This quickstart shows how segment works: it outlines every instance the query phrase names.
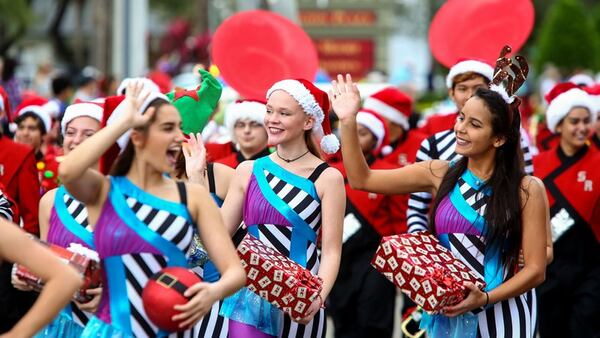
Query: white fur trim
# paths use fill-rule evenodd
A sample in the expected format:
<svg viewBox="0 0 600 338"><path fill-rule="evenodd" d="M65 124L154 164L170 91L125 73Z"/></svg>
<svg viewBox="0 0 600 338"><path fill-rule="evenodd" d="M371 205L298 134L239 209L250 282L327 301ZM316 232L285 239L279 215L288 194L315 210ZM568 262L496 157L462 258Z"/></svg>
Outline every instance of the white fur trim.
<svg viewBox="0 0 600 338"><path fill-rule="evenodd" d="M492 84L491 86L490 84L490 90L494 91L501 95L501 96L507 104L509 104L513 103L515 99L514 95L509 97L509 96L504 86Z"/></svg>
<svg viewBox="0 0 600 338"><path fill-rule="evenodd" d="M475 60L465 60L458 63L451 68L446 78L446 84L448 89L452 88L453 80L455 76L468 72L474 72L479 74L491 81L493 77L494 68L491 66L483 62Z"/></svg>
<svg viewBox="0 0 600 338"><path fill-rule="evenodd" d="M549 130L554 133L556 132L556 127L561 120L575 107L580 107L587 108L591 114L591 121L596 121L597 112L593 103L591 96L582 90L577 88L573 88L559 95L551 101L546 112L546 122Z"/></svg>
<svg viewBox="0 0 600 338"><path fill-rule="evenodd" d="M5 111L4 101L3 97L0 96L0 111Z"/></svg>
<svg viewBox="0 0 600 338"><path fill-rule="evenodd" d="M251 101L244 101L237 103L231 103L227 108L225 112L224 123L225 127L229 132L233 140L234 138L234 128L235 124L238 120L247 119L264 125L264 121L266 112L266 105L259 102Z"/></svg>
<svg viewBox="0 0 600 338"><path fill-rule="evenodd" d="M323 151L327 154L332 154L336 153L339 149L340 147L340 143L336 136L333 134L329 134L324 136L323 136L320 141L320 146Z"/></svg>
<svg viewBox="0 0 600 338"><path fill-rule="evenodd" d="M34 105L30 105L30 106L23 107L17 114L17 116L19 116L23 114L23 113L30 112L34 114L39 117L42 121L47 133L50 131L52 124L51 118L48 112L41 106Z"/></svg>
<svg viewBox="0 0 600 338"><path fill-rule="evenodd" d="M148 96L145 100L140 107L139 112L143 113L154 100L159 98L164 100L170 102L167 96L159 92L150 92ZM116 122L123 114L125 109L125 105L126 101L124 99L114 110L110 116L107 121L107 125L110 125ZM120 147L120 151L123 151L129 140L129 136L132 130L128 130L118 138L117 143ZM143 93L140 95L144 95Z"/></svg>
<svg viewBox="0 0 600 338"><path fill-rule="evenodd" d="M136 81L141 82L142 84L143 89L153 92L160 92L160 89L156 83L155 83L151 80L147 78L142 77L139 77L135 78L125 78L120 84L116 92L117 95L124 95L127 87L129 83Z"/></svg>
<svg viewBox="0 0 600 338"><path fill-rule="evenodd" d="M66 109L63 117L61 123L61 131L63 135L65 134L67 125L73 120L79 117L85 116L90 117L100 122L102 121L103 113L103 108L97 104L84 102L82 103L77 103L69 105Z"/></svg>
<svg viewBox="0 0 600 338"><path fill-rule="evenodd" d="M381 145L383 141L385 134L385 128L383 122L372 114L364 112L357 112L356 119L357 123L362 125L371 131L375 136L377 140L376 144L375 149L378 149Z"/></svg>
<svg viewBox="0 0 600 338"><path fill-rule="evenodd" d="M409 130L409 125L407 116L402 112L380 100L371 96L366 98L363 104L363 108L372 110L396 124L401 125L405 130Z"/></svg>
<svg viewBox="0 0 600 338"><path fill-rule="evenodd" d="M57 119L60 113L60 107L58 103L54 100L51 100L42 106L42 107L50 116Z"/></svg>
<svg viewBox="0 0 600 338"><path fill-rule="evenodd" d="M322 128L321 125L324 119L324 112L310 91L299 81L290 79L282 80L274 84L267 92L266 98L268 99L275 90L283 90L294 98L299 104L301 106L305 113L315 118L315 123L313 130L317 128Z"/></svg>

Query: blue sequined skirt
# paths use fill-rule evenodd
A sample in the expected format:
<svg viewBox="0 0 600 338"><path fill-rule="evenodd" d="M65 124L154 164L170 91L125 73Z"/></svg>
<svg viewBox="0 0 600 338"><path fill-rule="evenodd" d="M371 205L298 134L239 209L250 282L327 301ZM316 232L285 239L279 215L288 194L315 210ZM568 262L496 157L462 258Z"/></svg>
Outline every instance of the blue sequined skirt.
<svg viewBox="0 0 600 338"><path fill-rule="evenodd" d="M62 310L59 314L51 323L39 332L34 336L35 338L58 337L75 338L79 338L83 332L84 328L74 321L71 316L65 312L68 310Z"/></svg>
<svg viewBox="0 0 600 338"><path fill-rule="evenodd" d="M283 322L283 312L256 294L245 287L224 300L220 310L220 315L229 319L256 327L257 329L270 335L277 336L280 334Z"/></svg>
<svg viewBox="0 0 600 338"><path fill-rule="evenodd" d="M134 338L113 326L105 322L94 316L90 320L81 334L80 338Z"/></svg>

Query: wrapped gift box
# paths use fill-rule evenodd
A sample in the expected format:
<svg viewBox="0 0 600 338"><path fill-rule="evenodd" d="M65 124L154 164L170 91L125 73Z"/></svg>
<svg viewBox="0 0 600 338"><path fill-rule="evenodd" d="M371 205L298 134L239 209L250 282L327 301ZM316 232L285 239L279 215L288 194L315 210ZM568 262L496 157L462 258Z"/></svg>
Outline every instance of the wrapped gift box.
<svg viewBox="0 0 600 338"><path fill-rule="evenodd" d="M401 289L406 295L427 312L434 313L446 306L457 304L466 297L468 290L464 285L465 282L471 282L481 289L485 288L485 282L479 275L453 256L451 252L440 244L436 237L427 232L410 233L384 237L376 252L371 264L389 280Z"/></svg>
<svg viewBox="0 0 600 338"><path fill-rule="evenodd" d="M314 275L309 271L290 259L250 235L246 235L239 245L237 250L247 275L246 287L253 292L288 314L293 318L298 319L305 317L310 304L319 296L322 288L322 281L320 277Z"/></svg>
<svg viewBox="0 0 600 338"><path fill-rule="evenodd" d="M75 294L73 299L79 302L84 303L94 298L86 294L86 290L99 287L101 283L100 265L98 255L96 252L79 244L73 243L67 248L62 247L47 243L43 243L61 259L67 264L69 264L78 270L84 280L82 288ZM43 289L44 281L36 276L25 267L21 265L17 265L16 270L16 275L38 292Z"/></svg>

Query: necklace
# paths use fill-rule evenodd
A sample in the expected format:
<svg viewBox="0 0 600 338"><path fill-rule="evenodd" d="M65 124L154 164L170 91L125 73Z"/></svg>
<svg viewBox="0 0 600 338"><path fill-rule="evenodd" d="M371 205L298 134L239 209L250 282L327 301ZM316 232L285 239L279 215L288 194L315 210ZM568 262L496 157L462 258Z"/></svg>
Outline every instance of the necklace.
<svg viewBox="0 0 600 338"><path fill-rule="evenodd" d="M306 152L302 154L295 158L291 159L287 159L279 155L279 154L276 150L276 155L282 160L288 163L293 162L301 158L310 152L309 151L308 149Z"/></svg>

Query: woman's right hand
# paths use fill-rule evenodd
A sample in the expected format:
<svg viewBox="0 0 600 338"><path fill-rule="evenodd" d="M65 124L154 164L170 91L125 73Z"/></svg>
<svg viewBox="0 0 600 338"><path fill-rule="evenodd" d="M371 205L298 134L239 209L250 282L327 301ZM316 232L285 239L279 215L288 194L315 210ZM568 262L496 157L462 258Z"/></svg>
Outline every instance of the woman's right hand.
<svg viewBox="0 0 600 338"><path fill-rule="evenodd" d="M154 108L150 108L143 112L139 111L143 104L150 94L148 90L143 90L143 86L141 82L138 81L128 84L124 102L124 112L122 118L127 125L134 128L143 126L148 124L154 113Z"/></svg>
<svg viewBox="0 0 600 338"><path fill-rule="evenodd" d="M353 83L351 75L347 74L345 79L341 74L338 74L337 80L332 81L332 87L329 92L333 110L340 120L344 120L355 116L358 112L361 106L361 98L356 83Z"/></svg>
<svg viewBox="0 0 600 338"><path fill-rule="evenodd" d="M32 291L33 289L32 287L25 282L20 279L15 273L12 273L11 278L11 282L14 288L21 291Z"/></svg>

